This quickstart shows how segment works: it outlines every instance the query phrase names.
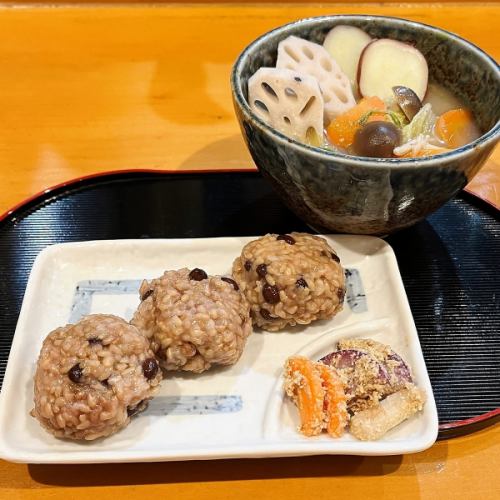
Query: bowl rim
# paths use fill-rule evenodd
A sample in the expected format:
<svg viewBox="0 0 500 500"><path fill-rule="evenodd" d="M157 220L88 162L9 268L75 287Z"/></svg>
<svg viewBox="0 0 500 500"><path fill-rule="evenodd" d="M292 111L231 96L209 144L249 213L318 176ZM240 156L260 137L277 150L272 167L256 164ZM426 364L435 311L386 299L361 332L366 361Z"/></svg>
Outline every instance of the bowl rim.
<svg viewBox="0 0 500 500"><path fill-rule="evenodd" d="M375 158L350 155L340 152L305 144L278 131L266 123L252 111L243 93L241 79L241 69L252 50L272 35L298 26L315 24L319 21L345 20L347 24L350 20L379 21L387 20L393 23L405 26L412 26L448 36L458 43L463 45L493 67L500 82L500 65L490 56L475 44L451 32L438 27L419 22L392 16L388 16L357 14L338 14L303 18L284 24L262 34L245 47L239 55L232 67L230 79L232 93L235 101L245 116L263 131L279 142L293 147L306 154L317 156L323 160L329 160L336 159L353 166L376 167L383 168L401 166L401 167L446 165L452 160L467 157L475 153L479 147L494 146L496 141L500 138L500 118L491 129L472 142L448 152L425 157L411 158Z"/></svg>

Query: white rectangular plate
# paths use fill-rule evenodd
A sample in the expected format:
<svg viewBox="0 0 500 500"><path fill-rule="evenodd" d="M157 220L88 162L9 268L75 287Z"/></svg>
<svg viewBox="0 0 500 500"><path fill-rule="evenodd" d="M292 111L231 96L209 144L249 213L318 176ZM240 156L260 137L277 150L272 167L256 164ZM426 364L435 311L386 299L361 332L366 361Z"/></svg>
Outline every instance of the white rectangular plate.
<svg viewBox="0 0 500 500"><path fill-rule="evenodd" d="M83 443L60 440L47 433L29 413L33 405L33 379L37 357L44 337L56 327L72 322L89 313L112 313L130 319L139 302L138 287L141 279L159 276L166 269L201 267L211 274L229 274L233 260L251 238L228 238L165 240L127 240L72 243L48 247L39 254L32 269L13 342L0 399L0 456L8 460L35 463L95 463L309 455L316 454L388 455L420 451L431 446L437 437L438 424L436 406L417 335L393 251L383 240L373 237L340 235L327 237L351 275L348 281L346 303L343 311L331 320L318 322L306 327L285 330L279 333L255 332L249 338L244 352L237 364L231 367L213 369L200 375L174 373L163 381L160 394L143 414L133 419L128 427L115 435L97 442ZM417 384L425 390L428 399L423 411L391 431L379 441L360 442L347 433L342 438L333 439L325 435L307 439L297 432L298 418L296 409L283 396L280 377L285 359L292 354L303 354L316 359L332 351L337 340L346 337L371 338L390 345L410 364Z"/></svg>

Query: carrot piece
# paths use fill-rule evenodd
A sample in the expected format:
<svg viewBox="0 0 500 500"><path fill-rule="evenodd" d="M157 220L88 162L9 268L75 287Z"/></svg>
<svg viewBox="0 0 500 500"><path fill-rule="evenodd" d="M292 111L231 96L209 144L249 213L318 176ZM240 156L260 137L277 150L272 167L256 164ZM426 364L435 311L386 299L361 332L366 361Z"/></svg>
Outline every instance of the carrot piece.
<svg viewBox="0 0 500 500"><path fill-rule="evenodd" d="M316 363L315 366L321 378L322 384L326 392L324 410L326 415L327 425L326 430L331 437L339 437L343 434L348 422L347 403L347 399L342 381L338 375L333 369L321 363Z"/></svg>
<svg viewBox="0 0 500 500"><path fill-rule="evenodd" d="M331 143L336 146L343 149L347 149L352 145L356 131L361 127L360 120L370 112L374 112L366 119L366 123L373 121L389 121L389 117L385 114L386 108L385 104L380 98L373 96L374 97L364 98L355 106L348 111L336 117L327 128L327 135ZM380 114L375 112L380 110Z"/></svg>
<svg viewBox="0 0 500 500"><path fill-rule="evenodd" d="M458 108L446 112L439 116L435 125L435 134L450 148L457 148L469 143L480 136L480 132L474 120L472 113L468 109Z"/></svg>
<svg viewBox="0 0 500 500"><path fill-rule="evenodd" d="M312 436L320 434L324 425L324 417L323 410L325 395L325 390L322 385L322 380L312 361L302 356L289 357L285 364L285 391L294 401L298 408L301 422L300 432L307 436Z"/></svg>

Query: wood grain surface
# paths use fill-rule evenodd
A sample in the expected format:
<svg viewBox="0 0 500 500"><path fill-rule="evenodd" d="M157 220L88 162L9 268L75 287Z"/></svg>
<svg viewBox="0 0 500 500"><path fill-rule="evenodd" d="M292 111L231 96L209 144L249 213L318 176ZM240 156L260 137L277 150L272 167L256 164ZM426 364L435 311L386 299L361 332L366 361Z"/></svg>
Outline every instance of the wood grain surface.
<svg viewBox="0 0 500 500"><path fill-rule="evenodd" d="M0 214L27 197L63 181L101 171L135 168L170 169L234 169L254 167L245 147L233 111L228 80L232 64L241 50L257 36L278 25L306 16L340 13L368 13L394 15L433 24L455 32L472 41L498 59L500 52L498 32L499 4L359 5L340 4L320 7L305 5L175 5L153 7L118 7L0 8L0 116L3 127L0 136ZM500 175L500 155L498 150L478 177ZM491 177L479 187L491 190Z"/></svg>
<svg viewBox="0 0 500 500"><path fill-rule="evenodd" d="M306 16L340 13L368 13L392 15L417 20L453 31L473 42L498 59L500 52L499 23L500 3L417 4L259 5L185 5L179 4L152 7L118 6L0 8L0 213L29 196L55 184L96 172L133 168L189 170L247 168L254 166L245 148L232 109L229 82L230 69L238 53L259 34L286 22ZM441 442L419 454L390 457L319 457L150 464L67 466L20 465L0 461L0 499L48 499L173 498L177 500L201 498L226 499L243 498L332 499L338 495L347 498L499 498L500 426L496 426L465 437ZM480 175L492 175L495 180L500 172L500 156L498 149L478 177L479 186L488 189L491 181L480 182Z"/></svg>

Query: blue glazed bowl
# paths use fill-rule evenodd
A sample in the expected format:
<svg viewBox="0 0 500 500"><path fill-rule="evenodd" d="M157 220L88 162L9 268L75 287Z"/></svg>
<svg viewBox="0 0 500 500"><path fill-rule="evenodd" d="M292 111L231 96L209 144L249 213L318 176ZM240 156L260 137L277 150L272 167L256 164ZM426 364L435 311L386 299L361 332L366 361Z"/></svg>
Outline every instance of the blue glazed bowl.
<svg viewBox="0 0 500 500"><path fill-rule="evenodd" d="M500 135L500 70L496 62L476 46L453 34L431 26L396 18L358 15L345 15L304 19L278 28L265 34L250 44L241 54L234 65L231 76L232 95L236 114L249 151L262 174L272 183L276 192L287 206L312 227L317 230L359 234L387 234L411 225L424 218L449 200L468 183L479 170L491 153ZM339 23L360 27L374 38L390 38L412 43L423 53L428 62L430 79L448 88L471 108L481 129L485 132L479 139L450 153L419 159L379 159L351 156L305 145L287 137L269 126L252 112L247 101L247 81L258 68L275 66L278 43L292 34L321 44L329 30Z"/></svg>

